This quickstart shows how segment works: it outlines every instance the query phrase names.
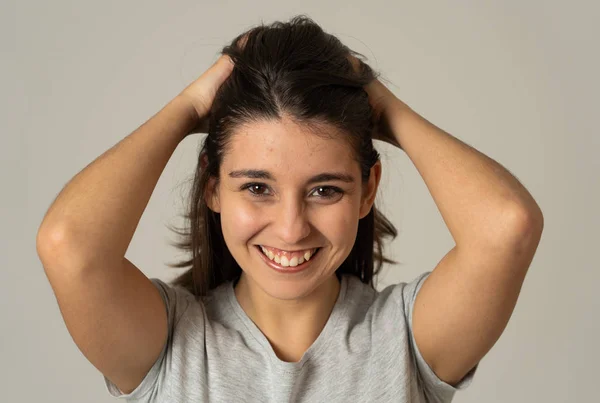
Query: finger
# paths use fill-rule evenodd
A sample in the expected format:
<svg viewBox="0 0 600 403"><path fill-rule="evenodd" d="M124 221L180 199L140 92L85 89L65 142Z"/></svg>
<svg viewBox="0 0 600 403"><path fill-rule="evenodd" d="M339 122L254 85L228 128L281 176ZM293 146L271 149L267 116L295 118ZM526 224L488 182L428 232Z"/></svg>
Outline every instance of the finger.
<svg viewBox="0 0 600 403"><path fill-rule="evenodd" d="M233 62L229 56L225 55L221 55L217 60L205 73L205 77L203 77L203 81L211 84L207 84L211 87L217 87L212 89L215 90L220 86L231 73L234 67Z"/></svg>
<svg viewBox="0 0 600 403"><path fill-rule="evenodd" d="M360 70L360 61L356 57L351 54L348 54L347 58L348 58L353 67L354 71L358 73Z"/></svg>
<svg viewBox="0 0 600 403"><path fill-rule="evenodd" d="M239 48L244 49L248 39L250 32L247 32L238 40L237 45Z"/></svg>

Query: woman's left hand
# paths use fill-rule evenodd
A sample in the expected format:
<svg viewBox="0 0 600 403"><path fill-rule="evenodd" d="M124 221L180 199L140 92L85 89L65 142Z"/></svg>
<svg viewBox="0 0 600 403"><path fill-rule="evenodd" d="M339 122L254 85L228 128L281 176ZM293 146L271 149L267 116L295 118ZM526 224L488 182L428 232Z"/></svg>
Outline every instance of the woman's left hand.
<svg viewBox="0 0 600 403"><path fill-rule="evenodd" d="M391 120L392 115L406 110L410 110L409 106L398 98L376 78L364 87L368 95L370 105L373 109L373 116L374 130L371 138L386 142L402 149L398 139L392 129ZM356 57L351 55L349 57L354 68L357 69L360 62Z"/></svg>

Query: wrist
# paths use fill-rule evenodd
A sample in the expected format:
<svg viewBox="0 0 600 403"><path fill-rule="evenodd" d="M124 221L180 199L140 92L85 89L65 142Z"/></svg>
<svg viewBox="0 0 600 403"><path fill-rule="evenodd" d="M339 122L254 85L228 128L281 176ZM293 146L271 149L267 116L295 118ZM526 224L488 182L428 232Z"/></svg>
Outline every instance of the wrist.
<svg viewBox="0 0 600 403"><path fill-rule="evenodd" d="M193 104L185 97L181 95L178 95L169 102L169 106L176 110L181 119L181 123L185 133L183 137L185 137L193 132L193 130L198 124L200 119L196 110Z"/></svg>
<svg viewBox="0 0 600 403"><path fill-rule="evenodd" d="M390 106L388 110L389 122L394 139L400 144L402 144L402 139L407 130L406 128L408 121L419 115L411 108L407 104L396 98L396 99Z"/></svg>

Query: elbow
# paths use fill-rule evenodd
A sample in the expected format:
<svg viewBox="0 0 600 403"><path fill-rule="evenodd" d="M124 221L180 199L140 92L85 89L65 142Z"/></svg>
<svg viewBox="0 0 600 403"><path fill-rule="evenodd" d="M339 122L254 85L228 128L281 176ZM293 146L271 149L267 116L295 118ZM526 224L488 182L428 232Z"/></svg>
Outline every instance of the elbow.
<svg viewBox="0 0 600 403"><path fill-rule="evenodd" d="M540 237L544 227L544 218L541 210L537 204L536 204L534 208L529 208L517 207L513 208L510 214L512 224L515 230L515 233L520 237L525 238L536 237L538 234Z"/></svg>
<svg viewBox="0 0 600 403"><path fill-rule="evenodd" d="M72 237L64 227L57 227L53 228L47 227L41 227L38 231L36 238L36 251L45 269L50 266L72 266L80 264L81 253L73 246Z"/></svg>
<svg viewBox="0 0 600 403"><path fill-rule="evenodd" d="M520 207L511 207L506 213L504 222L505 224L503 234L498 241L506 245L512 245L514 251L516 249L522 251L536 249L540 241L544 226L544 217L539 206L533 209Z"/></svg>

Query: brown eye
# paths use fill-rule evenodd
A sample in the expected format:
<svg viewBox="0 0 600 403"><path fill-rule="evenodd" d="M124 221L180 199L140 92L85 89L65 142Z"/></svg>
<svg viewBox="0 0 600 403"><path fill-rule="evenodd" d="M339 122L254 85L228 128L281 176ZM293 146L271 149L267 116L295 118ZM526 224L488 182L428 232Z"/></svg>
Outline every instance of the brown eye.
<svg viewBox="0 0 600 403"><path fill-rule="evenodd" d="M267 188L264 184L258 183L249 183L242 186L241 189L242 190L248 189L252 195L259 196L263 196L265 195L265 191Z"/></svg>
<svg viewBox="0 0 600 403"><path fill-rule="evenodd" d="M324 199L331 199L339 195L343 195L343 190L339 188L332 186L322 186L315 188L315 192L321 194L317 197Z"/></svg>

